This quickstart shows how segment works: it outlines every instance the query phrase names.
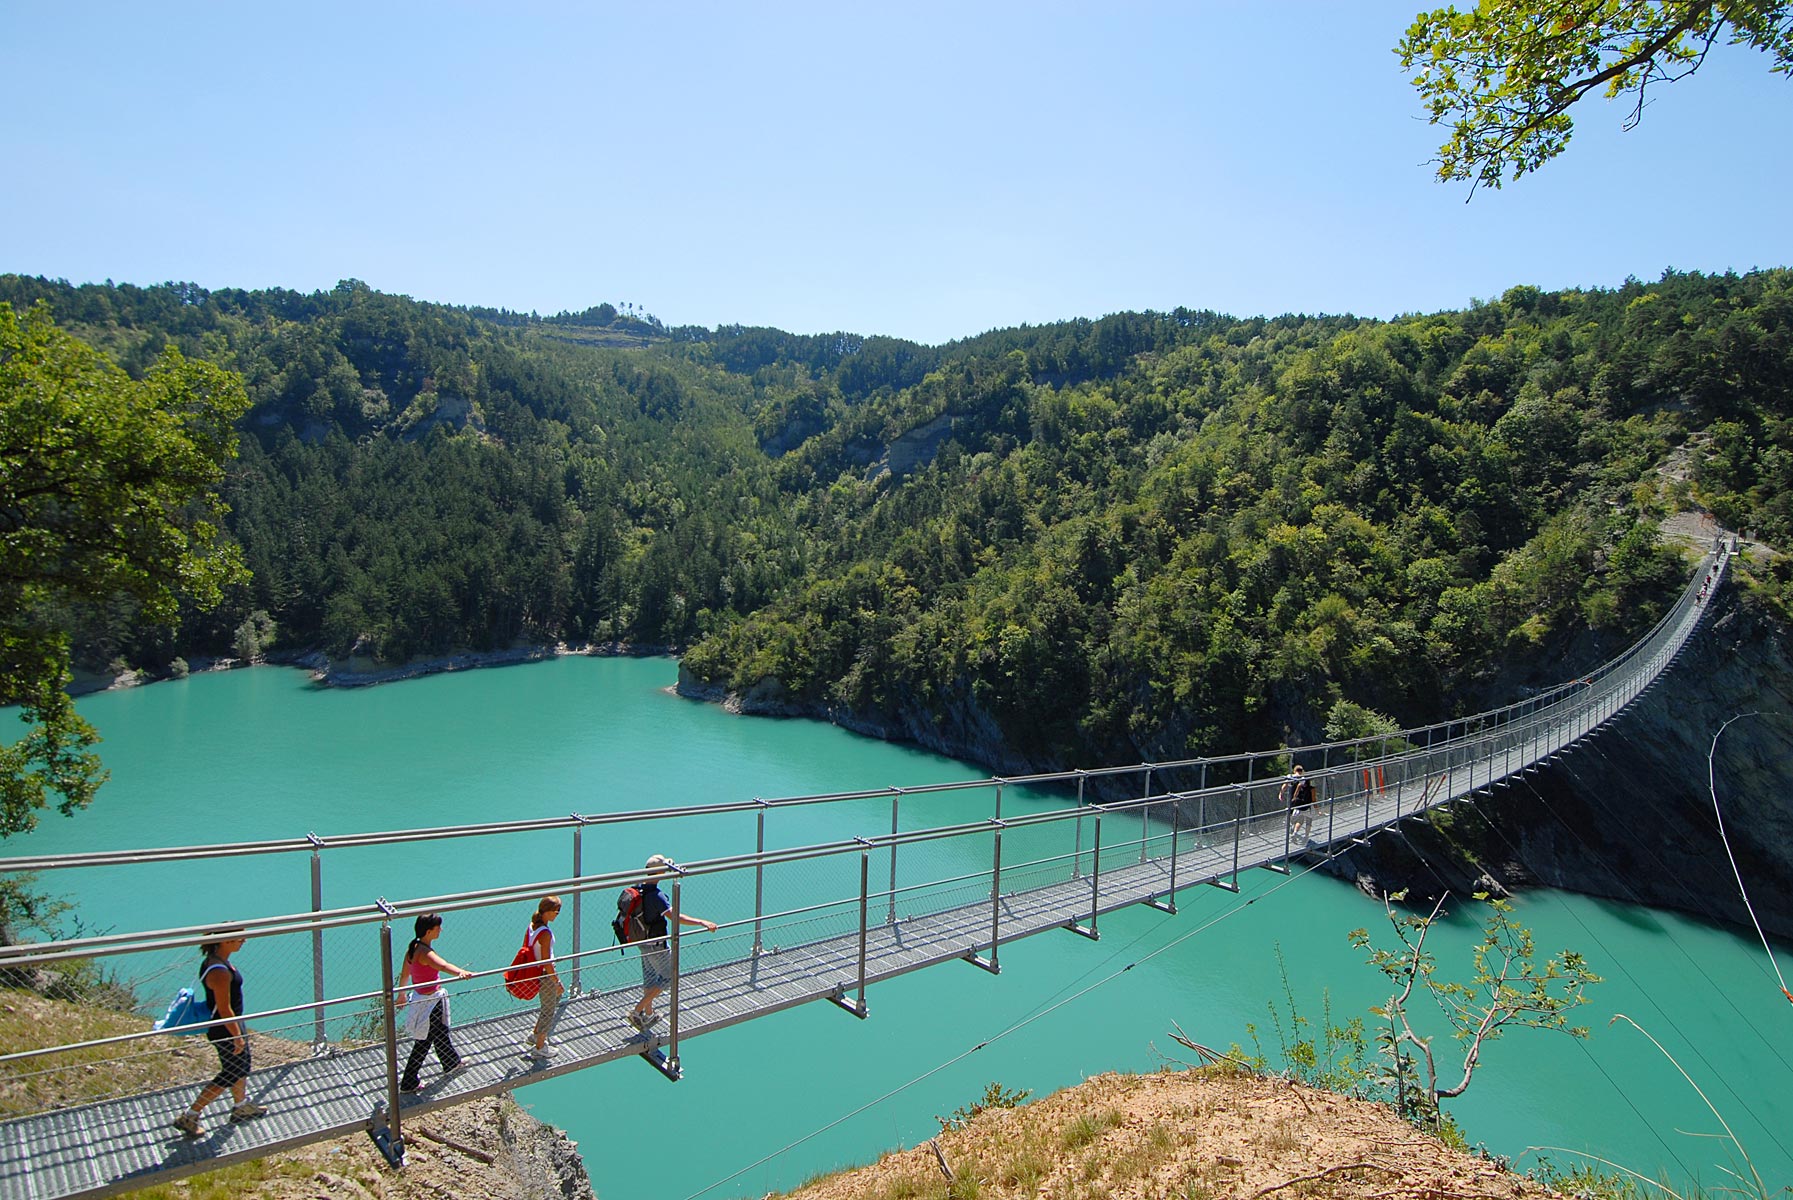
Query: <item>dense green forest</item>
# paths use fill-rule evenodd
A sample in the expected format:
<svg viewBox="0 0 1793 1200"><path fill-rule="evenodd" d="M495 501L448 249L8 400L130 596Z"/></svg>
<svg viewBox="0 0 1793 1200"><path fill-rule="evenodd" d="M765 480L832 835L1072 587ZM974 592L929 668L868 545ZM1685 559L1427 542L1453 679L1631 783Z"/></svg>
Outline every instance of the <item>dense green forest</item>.
<svg viewBox="0 0 1793 1200"><path fill-rule="evenodd" d="M224 494L252 581L170 631L139 623L128 609L71 615L83 660L165 670L177 657L267 648L401 661L419 655L560 640L683 649L689 675L740 691L773 679L790 703L911 731L973 717L1022 760L1043 765L1260 747L1296 733L1348 732L1372 710L1406 720L1469 703L1479 685L1514 662L1615 645L1649 626L1686 573L1654 533L1661 515L1694 503L1780 547L1793 542L1793 272L1779 270L1554 293L1521 286L1464 310L1381 322L1342 317L1239 318L1181 309L1004 330L934 348L882 337L674 327L606 305L554 317L424 304L348 281L326 293L87 285L0 275L0 302L49 305L56 321L139 375L168 343L241 374L253 404ZM1793 579L1783 558L1757 568L1758 592L1786 616Z"/></svg>

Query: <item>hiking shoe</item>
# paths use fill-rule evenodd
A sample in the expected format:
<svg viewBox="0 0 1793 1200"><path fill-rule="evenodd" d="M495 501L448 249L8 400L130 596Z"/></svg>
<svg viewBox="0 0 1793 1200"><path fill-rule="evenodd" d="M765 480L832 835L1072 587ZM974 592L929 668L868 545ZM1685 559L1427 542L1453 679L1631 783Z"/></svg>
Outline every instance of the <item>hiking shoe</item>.
<svg viewBox="0 0 1793 1200"><path fill-rule="evenodd" d="M644 1032L656 1025L660 1019L659 1014L650 1012L646 1013L635 1011L630 1014L629 1021L635 1028Z"/></svg>
<svg viewBox="0 0 1793 1200"><path fill-rule="evenodd" d="M247 1101L233 1106L230 1113L231 1122L241 1122L264 1116L269 1112L268 1108L252 1101Z"/></svg>
<svg viewBox="0 0 1793 1200"><path fill-rule="evenodd" d="M444 1071L442 1077L445 1081L456 1077L462 1074L469 1069L469 1064L463 1061L457 1063Z"/></svg>
<svg viewBox="0 0 1793 1200"><path fill-rule="evenodd" d="M189 1110L182 1113L171 1121L171 1125L182 1133L186 1138L195 1139L202 1135L199 1114Z"/></svg>
<svg viewBox="0 0 1793 1200"><path fill-rule="evenodd" d="M557 1053L557 1049L551 1045L547 1045L540 1047L532 1047L526 1051L526 1057L536 1061L545 1061L554 1057Z"/></svg>
<svg viewBox="0 0 1793 1200"><path fill-rule="evenodd" d="M399 1093L405 1095L416 1093L419 1089L419 1084L415 1082L401 1082L398 1089Z"/></svg>

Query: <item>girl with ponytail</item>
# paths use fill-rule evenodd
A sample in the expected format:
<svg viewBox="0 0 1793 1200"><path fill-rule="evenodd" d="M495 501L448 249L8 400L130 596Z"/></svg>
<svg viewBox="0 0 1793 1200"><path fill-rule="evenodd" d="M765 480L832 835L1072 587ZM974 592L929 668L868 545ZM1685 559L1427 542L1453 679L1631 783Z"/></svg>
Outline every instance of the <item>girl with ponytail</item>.
<svg viewBox="0 0 1793 1200"><path fill-rule="evenodd" d="M538 965L539 990L537 994L540 1007L533 1033L532 1045L525 1051L526 1057L539 1062L554 1056L555 1050L548 1042L548 1036L559 1000L564 993L552 960L553 936L549 925L562 909L559 896L547 895L540 900L524 938L524 945L530 948Z"/></svg>
<svg viewBox="0 0 1793 1200"><path fill-rule="evenodd" d="M415 1041L400 1082L400 1092L415 1092L418 1088L421 1067L430 1049L434 1047L445 1080L462 1069L462 1060L450 1041L449 998L438 982L441 973L446 972L463 980L473 974L445 960L435 950L433 944L441 933L443 917L436 913L426 913L415 918L415 935L407 947L397 986L401 992L398 1002L402 1008L408 1001L418 1005L406 1013L405 1030ZM402 993L407 981L413 986L409 997Z"/></svg>

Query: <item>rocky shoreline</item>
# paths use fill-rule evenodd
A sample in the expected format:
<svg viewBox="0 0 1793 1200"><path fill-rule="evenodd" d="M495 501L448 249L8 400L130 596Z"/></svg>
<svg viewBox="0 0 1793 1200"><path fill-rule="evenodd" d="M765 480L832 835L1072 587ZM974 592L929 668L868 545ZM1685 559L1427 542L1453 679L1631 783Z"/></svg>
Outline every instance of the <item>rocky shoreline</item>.
<svg viewBox="0 0 1793 1200"><path fill-rule="evenodd" d="M612 642L531 644L490 651L460 651L388 665L361 655L334 660L321 651L307 650L249 660L231 657L195 658L188 663L187 675L264 665L292 667L310 671L312 682L321 686L345 688L372 686L450 672L542 662L568 656L615 657L654 657L676 655L681 647ZM117 673L79 672L67 689L74 696L143 686L181 676L159 675L133 669Z"/></svg>
<svg viewBox="0 0 1793 1200"><path fill-rule="evenodd" d="M315 651L292 660L290 664L311 670L313 682L327 687L362 687L419 678L440 673L541 662L569 656L614 657L654 657L676 653L675 647L643 646L615 641L572 645L565 643L523 645L492 651L463 651L390 665L357 655L335 660Z"/></svg>

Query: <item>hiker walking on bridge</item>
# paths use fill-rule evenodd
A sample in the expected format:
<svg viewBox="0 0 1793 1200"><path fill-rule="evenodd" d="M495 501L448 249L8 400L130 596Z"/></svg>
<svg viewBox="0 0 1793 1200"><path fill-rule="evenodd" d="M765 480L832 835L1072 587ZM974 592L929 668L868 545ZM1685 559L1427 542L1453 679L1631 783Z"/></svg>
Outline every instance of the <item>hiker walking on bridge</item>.
<svg viewBox="0 0 1793 1200"><path fill-rule="evenodd" d="M415 1040L399 1086L401 1092L414 1092L418 1089L421 1066L433 1046L445 1079L454 1074L462 1067L461 1057L451 1043L449 1028L449 997L437 981L444 971L463 980L473 974L443 959L432 946L441 933L443 917L435 912L415 918L413 939L407 948L397 986L401 994L398 1002L401 1006L410 1005L406 1014L405 1032ZM402 993L407 981L413 986L408 998Z"/></svg>
<svg viewBox="0 0 1793 1200"><path fill-rule="evenodd" d="M540 900L524 938L524 946L530 949L538 966L539 989L537 993L539 1008L531 1045L525 1055L534 1061L544 1061L554 1056L557 1050L549 1043L548 1036L564 990L552 960L553 950L553 936L550 924L561 912L562 902L557 895L547 895Z"/></svg>
<svg viewBox="0 0 1793 1200"><path fill-rule="evenodd" d="M641 955L643 994L629 1017L630 1023L645 1033L660 1019L653 1009L654 1001L672 980L673 966L667 939L668 929L667 915L672 905L658 887L658 879L677 865L667 856L655 854L645 864L648 876L631 891L637 893L619 919L627 923L631 935L625 940L638 942ZM712 933L718 928L714 922L680 912L677 917L681 925L698 926Z"/></svg>
<svg viewBox="0 0 1793 1200"><path fill-rule="evenodd" d="M230 961L231 955L242 948L246 940L239 929L214 934L215 940L202 944L203 957L199 977L217 1023L208 1027L205 1034L219 1054L220 1072L200 1092L188 1109L170 1123L188 1139L202 1136L201 1119L202 1110L229 1090L234 1100L229 1119L234 1123L265 1115L267 1108L247 1099L246 1080L251 1071L251 1053L244 1019L243 975Z"/></svg>
<svg viewBox="0 0 1793 1200"><path fill-rule="evenodd" d="M1283 785L1278 798L1289 810L1291 834L1304 842L1311 839L1311 809L1315 800L1315 792L1312 782L1305 777L1304 768L1296 763L1292 768L1290 777Z"/></svg>

